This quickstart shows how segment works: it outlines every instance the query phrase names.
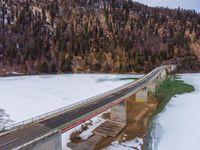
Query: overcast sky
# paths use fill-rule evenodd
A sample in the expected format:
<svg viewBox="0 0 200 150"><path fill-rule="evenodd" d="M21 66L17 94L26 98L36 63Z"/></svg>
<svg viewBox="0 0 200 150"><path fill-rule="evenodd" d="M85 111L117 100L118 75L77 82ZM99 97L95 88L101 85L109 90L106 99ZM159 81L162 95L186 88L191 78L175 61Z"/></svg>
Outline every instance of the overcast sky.
<svg viewBox="0 0 200 150"><path fill-rule="evenodd" d="M182 8L186 9L190 9L198 11L200 14L200 0L133 0L150 6L160 6L172 8L178 8L180 6Z"/></svg>

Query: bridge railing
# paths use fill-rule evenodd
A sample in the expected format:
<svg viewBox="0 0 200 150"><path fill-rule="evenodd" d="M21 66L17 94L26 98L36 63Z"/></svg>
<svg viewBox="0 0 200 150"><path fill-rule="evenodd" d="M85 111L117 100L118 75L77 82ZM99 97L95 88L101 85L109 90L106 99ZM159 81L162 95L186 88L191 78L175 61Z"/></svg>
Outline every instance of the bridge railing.
<svg viewBox="0 0 200 150"><path fill-rule="evenodd" d="M79 102L63 107L49 112L35 117L30 119L25 120L11 125L5 125L1 127L0 126L0 131L14 130L19 128L23 128L24 126L32 123L36 123L40 121L45 120L49 118L62 113L65 112L69 111L74 109L91 103L97 100L101 99L101 98L114 93L134 84L136 84L145 78L146 78L153 72L161 68L164 68L168 66L168 65L166 66L162 66L155 69L147 74L141 78L137 80L124 85L114 89L97 95Z"/></svg>

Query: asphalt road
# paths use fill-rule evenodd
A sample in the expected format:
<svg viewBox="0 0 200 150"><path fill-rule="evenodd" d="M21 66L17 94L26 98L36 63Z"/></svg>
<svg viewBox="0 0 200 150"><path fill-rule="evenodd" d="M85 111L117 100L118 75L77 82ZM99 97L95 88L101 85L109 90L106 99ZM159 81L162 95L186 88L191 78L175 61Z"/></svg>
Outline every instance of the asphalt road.
<svg viewBox="0 0 200 150"><path fill-rule="evenodd" d="M148 82L150 80L161 70L161 68L156 70L155 70L145 78L142 80L117 92L107 96L101 98L89 104L78 108L69 112L66 112L57 116L48 119L35 124L33 124L19 130L11 132L8 134L1 136L0 137L0 150L9 150L15 148L35 139L44 135L56 129L60 129L62 130L64 128L63 125L66 124L65 128L74 125L69 123L72 121L78 119L82 116L81 120L85 117L88 117L88 112L90 115L94 112L103 108L111 103L135 90L139 90L140 88L145 86Z"/></svg>

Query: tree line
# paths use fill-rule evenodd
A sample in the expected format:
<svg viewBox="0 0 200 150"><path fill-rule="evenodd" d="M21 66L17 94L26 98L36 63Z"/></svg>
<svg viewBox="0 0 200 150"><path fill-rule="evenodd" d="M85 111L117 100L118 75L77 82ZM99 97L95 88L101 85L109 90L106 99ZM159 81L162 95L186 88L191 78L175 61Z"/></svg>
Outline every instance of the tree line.
<svg viewBox="0 0 200 150"><path fill-rule="evenodd" d="M181 9L157 8L148 7L139 3L128 0L1 0L0 5L0 67L21 65L25 66L27 72L32 74L41 73L74 72L113 72L118 73L141 72L147 72L162 64L177 63L180 71L200 71L199 59L195 47L200 46L200 15L194 11Z"/></svg>

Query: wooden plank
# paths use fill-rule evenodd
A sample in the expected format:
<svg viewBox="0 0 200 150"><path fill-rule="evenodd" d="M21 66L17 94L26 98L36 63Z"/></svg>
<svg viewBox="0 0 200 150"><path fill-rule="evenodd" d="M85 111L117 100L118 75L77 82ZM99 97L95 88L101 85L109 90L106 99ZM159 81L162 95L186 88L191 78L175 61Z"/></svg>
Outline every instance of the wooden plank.
<svg viewBox="0 0 200 150"><path fill-rule="evenodd" d="M126 125L124 124L112 121L108 120L110 121L107 121L105 122L95 129L94 133L96 134L100 133L98 134L103 134L104 137L110 136L112 137L116 137L120 132Z"/></svg>

